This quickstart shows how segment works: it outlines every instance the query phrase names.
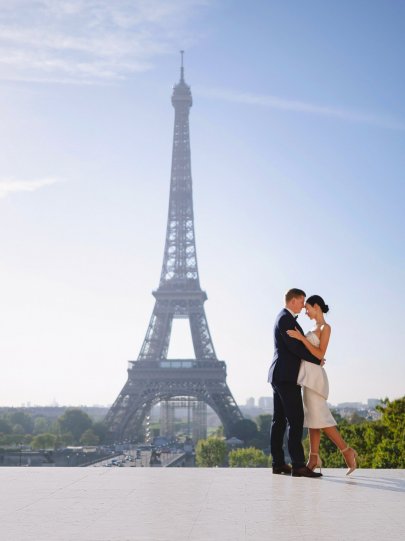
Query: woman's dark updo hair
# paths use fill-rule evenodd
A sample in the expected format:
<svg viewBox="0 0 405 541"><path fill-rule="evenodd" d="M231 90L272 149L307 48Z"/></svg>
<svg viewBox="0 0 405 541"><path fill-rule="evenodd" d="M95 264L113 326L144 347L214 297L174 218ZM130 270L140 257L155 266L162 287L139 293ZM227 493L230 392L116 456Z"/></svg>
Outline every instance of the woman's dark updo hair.
<svg viewBox="0 0 405 541"><path fill-rule="evenodd" d="M313 295L308 298L304 301L312 306L316 304L320 307L323 313L327 313L329 311L329 307L328 306L322 298L318 295Z"/></svg>

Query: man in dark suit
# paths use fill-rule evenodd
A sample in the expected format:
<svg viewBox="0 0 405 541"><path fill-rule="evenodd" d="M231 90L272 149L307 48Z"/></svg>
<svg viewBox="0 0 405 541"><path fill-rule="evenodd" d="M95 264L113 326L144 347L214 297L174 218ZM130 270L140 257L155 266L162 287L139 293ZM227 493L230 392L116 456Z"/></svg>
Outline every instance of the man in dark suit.
<svg viewBox="0 0 405 541"><path fill-rule="evenodd" d="M270 445L273 462L273 474L291 474L298 477L320 477L321 473L316 473L306 467L302 439L304 416L301 389L297 382L301 359L320 365L320 361L307 350L301 341L289 337L286 331L290 329L298 329L302 334L303 332L296 319L304 307L306 295L304 291L295 288L289 290L285 295L285 307L277 316L274 328L274 356L269 371L268 381L272 384L274 395L274 411L271 432ZM283 447L283 441L287 423L289 427L288 438L288 448L292 463L292 468L285 463Z"/></svg>

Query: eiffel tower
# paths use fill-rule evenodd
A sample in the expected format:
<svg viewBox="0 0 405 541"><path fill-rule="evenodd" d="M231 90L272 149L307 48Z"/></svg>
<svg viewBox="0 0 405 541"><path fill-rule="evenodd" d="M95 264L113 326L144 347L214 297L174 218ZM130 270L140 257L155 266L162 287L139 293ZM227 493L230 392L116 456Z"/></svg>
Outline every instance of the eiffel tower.
<svg viewBox="0 0 405 541"><path fill-rule="evenodd" d="M184 80L183 51L181 51L180 82L174 86L171 100L175 111L169 209L163 262L159 286L153 293L156 301L143 344L137 360L129 361L128 380L106 416L106 422L111 440L120 441L127 439L136 440L142 437L142 423L154 404L188 396L213 408L223 425L225 434L229 437L233 423L243 418L226 382L226 364L217 358L205 314L204 306L207 296L200 286L195 242L189 130L189 110L192 105L191 89ZM184 318L189 320L195 359L167 359L173 319Z"/></svg>

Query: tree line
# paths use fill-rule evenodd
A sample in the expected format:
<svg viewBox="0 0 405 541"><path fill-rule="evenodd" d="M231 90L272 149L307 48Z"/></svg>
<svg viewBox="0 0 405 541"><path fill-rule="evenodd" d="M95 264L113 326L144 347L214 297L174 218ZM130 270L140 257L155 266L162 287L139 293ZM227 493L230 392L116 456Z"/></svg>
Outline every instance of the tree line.
<svg viewBox="0 0 405 541"><path fill-rule="evenodd" d="M33 449L54 449L71 445L93 445L104 444L106 437L106 427L102 421L93 421L88 414L77 408L69 408L56 420L41 416L34 417L22 410L15 409L7 411L0 416L0 448L13 447L17 445L28 445ZM369 421L355 415L351 420L347 420L334 413L340 431L343 437L359 454L359 466L366 468L405 468L405 397L391 401L387 399L382 401L382 405L377 407L382 417L376 421ZM216 436L198 442L196 449L196 461L199 466L264 467L269 466L269 438L272 415L260 415L255 421L247 419L236 422L231 435L243 441L243 448L229 450L220 429ZM321 436L320 454L325 467L343 467L344 463L341 454L327 437ZM308 439L304 438L304 446L308 454Z"/></svg>
<svg viewBox="0 0 405 541"><path fill-rule="evenodd" d="M338 428L343 437L359 454L359 466L365 468L405 468L405 396L399 399L391 401L387 399L383 400L381 405L376 407L381 412L381 419L374 421L369 421L355 415L351 420L344 419L335 412L334 416L338 423ZM196 449L196 462L198 466L205 467L223 466L238 467L271 467L271 459L269 452L269 437L272 418L271 415L261 415L254 421L245 419L235 424L231 435L243 441L243 448L229 450L224 438L219 433L215 436L198 442ZM321 439L320 452L324 466L333 468L344 467L344 462L341 454L330 440L323 435ZM307 455L309 450L308 438L304 438L304 446Z"/></svg>
<svg viewBox="0 0 405 541"><path fill-rule="evenodd" d="M17 445L28 445L33 449L54 449L71 445L97 445L104 442L106 434L106 428L103 422L94 422L89 415L80 409L76 408L68 408L62 415L55 420L42 416L35 417L21 410L11 410L2 414L0 418L0 447L11 447Z"/></svg>

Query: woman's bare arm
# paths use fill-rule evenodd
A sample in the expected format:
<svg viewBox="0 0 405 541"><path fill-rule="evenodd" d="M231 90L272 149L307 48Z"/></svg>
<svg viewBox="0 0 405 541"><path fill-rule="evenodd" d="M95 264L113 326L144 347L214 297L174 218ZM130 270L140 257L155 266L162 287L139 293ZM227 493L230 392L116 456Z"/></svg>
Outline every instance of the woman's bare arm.
<svg viewBox="0 0 405 541"><path fill-rule="evenodd" d="M325 324L321 330L320 339L320 343L319 347L314 346L311 342L297 330L290 330L286 331L289 336L298 340L302 342L311 354L313 354L317 358L321 360L324 358L328 345L330 337L331 332L331 328L329 324Z"/></svg>

